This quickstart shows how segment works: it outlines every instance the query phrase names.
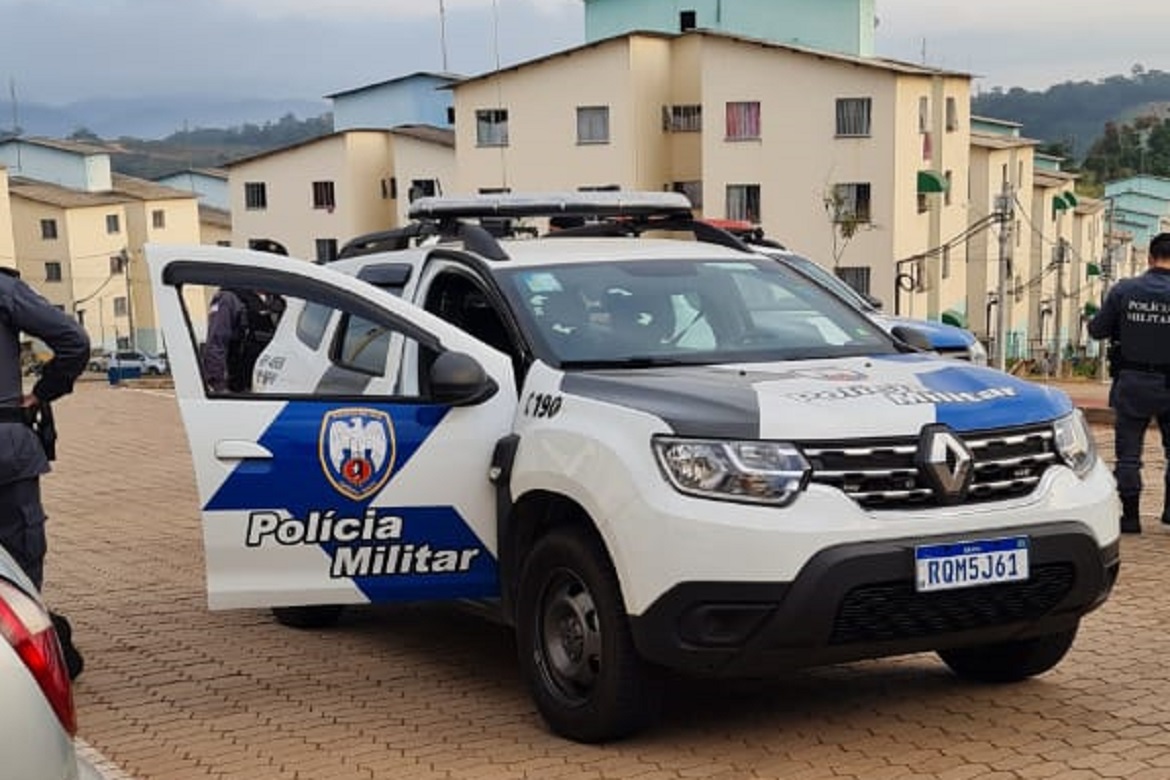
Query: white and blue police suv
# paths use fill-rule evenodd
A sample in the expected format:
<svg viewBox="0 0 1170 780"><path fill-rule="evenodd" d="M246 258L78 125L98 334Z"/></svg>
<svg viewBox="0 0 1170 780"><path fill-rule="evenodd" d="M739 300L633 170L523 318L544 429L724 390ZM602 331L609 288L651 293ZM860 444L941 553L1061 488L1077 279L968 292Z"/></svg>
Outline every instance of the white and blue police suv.
<svg viewBox="0 0 1170 780"><path fill-rule="evenodd" d="M539 710L553 731L576 740L599 741L630 734L653 718L663 667L699 675L754 675L782 669L933 650L963 679L1016 681L1051 670L1071 648L1081 618L1108 598L1119 568L1119 511L1111 476L1097 455L1086 423L1062 392L917 349L911 331L895 338L824 289L714 228L693 222L687 200L668 194L609 193L585 196L422 199L412 207L426 241L367 241L359 255L326 266L228 248L150 246L150 269L202 502L210 607L269 607L284 624L316 627L336 620L344 604L439 599L487 601L516 629L520 664ZM198 360L209 292L219 287L261 290L287 302L277 332L254 366L252 391L231 396L206 390ZM582 216L585 223L536 238L521 237L508 223L550 213ZM697 241L646 235L691 228Z"/></svg>

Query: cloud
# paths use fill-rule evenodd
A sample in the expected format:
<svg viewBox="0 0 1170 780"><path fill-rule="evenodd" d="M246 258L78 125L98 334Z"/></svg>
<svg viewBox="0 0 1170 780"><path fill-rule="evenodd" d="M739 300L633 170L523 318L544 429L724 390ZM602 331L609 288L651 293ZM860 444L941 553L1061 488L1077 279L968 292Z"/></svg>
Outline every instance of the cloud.
<svg viewBox="0 0 1170 780"><path fill-rule="evenodd" d="M324 3L319 0L216 0L223 8L267 18L331 18L359 14L366 17L385 18L435 18L439 15L440 0L330 0ZM487 0L441 0L447 15L464 11L491 8L505 9L511 6L521 6L541 12L553 12L571 5L580 5L580 0Z"/></svg>

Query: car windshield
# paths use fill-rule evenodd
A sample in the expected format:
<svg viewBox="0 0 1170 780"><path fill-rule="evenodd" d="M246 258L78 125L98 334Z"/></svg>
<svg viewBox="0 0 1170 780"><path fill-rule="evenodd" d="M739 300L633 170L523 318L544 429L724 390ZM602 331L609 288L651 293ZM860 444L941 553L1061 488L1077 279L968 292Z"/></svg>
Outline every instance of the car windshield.
<svg viewBox="0 0 1170 780"><path fill-rule="evenodd" d="M847 283L826 269L810 259L798 255L786 254L782 256L782 261L788 263L797 270L805 274L845 300L864 311L871 312L876 310L873 304Z"/></svg>
<svg viewBox="0 0 1170 780"><path fill-rule="evenodd" d="M663 260L593 263L501 270L501 281L526 331L534 335L535 347L546 359L563 367L646 366L681 364L710 364L891 354L897 351L891 339L872 323L810 280L765 258L741 260Z"/></svg>

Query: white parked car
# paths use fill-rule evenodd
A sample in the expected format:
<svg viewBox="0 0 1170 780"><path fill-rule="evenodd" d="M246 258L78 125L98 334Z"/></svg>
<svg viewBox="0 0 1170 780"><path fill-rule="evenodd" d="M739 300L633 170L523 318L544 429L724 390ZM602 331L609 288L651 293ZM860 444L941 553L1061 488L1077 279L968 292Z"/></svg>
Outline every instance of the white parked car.
<svg viewBox="0 0 1170 780"><path fill-rule="evenodd" d="M731 676L932 650L959 676L978 681L1018 681L1054 668L1072 646L1081 619L1108 598L1119 568L1119 507L1110 470L1098 459L1087 424L1063 392L912 346L921 336L895 326L893 335L814 282L719 230L695 228L696 241L635 237L498 239L475 220L571 213L674 224L691 220L689 202L670 193L617 193L416 200L411 215L436 225L436 243L365 255L322 266L234 248L148 246L152 285L194 463L203 515L211 608L270 607L285 624L321 626L337 619L342 605L429 599L486 599L516 631L520 666L539 710L554 732L593 742L628 735L652 720L661 680L652 667ZM285 297L287 310L255 366L251 393L211 394L201 376L186 287L258 288Z"/></svg>
<svg viewBox="0 0 1170 780"><path fill-rule="evenodd" d="M76 754L72 738L76 730L76 718L69 676L51 620L35 589L8 553L0 547L0 754L3 758L0 776L23 780L98 780L99 776L94 768Z"/></svg>
<svg viewBox="0 0 1170 780"><path fill-rule="evenodd" d="M169 367L165 357L134 350L122 350L114 353L108 359L107 368L126 369L136 369L143 375L161 375L169 372Z"/></svg>

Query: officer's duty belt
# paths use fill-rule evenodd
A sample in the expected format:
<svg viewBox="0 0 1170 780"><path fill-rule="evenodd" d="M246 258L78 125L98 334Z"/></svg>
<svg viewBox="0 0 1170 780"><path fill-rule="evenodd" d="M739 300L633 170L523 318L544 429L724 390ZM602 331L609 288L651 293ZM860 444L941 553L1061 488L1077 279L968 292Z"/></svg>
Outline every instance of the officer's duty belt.
<svg viewBox="0 0 1170 780"><path fill-rule="evenodd" d="M27 410L20 407L0 407L0 423L23 423L28 424L30 421L30 416Z"/></svg>

